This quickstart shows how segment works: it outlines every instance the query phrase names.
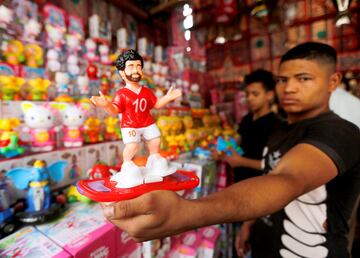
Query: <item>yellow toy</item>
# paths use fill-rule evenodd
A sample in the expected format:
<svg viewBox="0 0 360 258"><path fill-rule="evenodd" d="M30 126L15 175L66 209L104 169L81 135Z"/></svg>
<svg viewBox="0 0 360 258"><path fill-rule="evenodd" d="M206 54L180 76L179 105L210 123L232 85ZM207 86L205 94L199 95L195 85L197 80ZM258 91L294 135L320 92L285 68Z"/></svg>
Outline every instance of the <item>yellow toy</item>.
<svg viewBox="0 0 360 258"><path fill-rule="evenodd" d="M105 126L105 140L108 140L113 141L121 139L121 132L119 126L119 119L114 117L108 117L104 120Z"/></svg>
<svg viewBox="0 0 360 258"><path fill-rule="evenodd" d="M0 89L2 94L2 100L20 100L20 95L19 93L23 84L26 82L23 78L12 76L0 76Z"/></svg>
<svg viewBox="0 0 360 258"><path fill-rule="evenodd" d="M24 62L25 58L24 53L24 47L21 41L17 40L12 40L8 41L4 56L5 56L6 62L12 65L18 65L23 62Z"/></svg>
<svg viewBox="0 0 360 258"><path fill-rule="evenodd" d="M43 65L43 50L39 45L35 44L29 44L25 46L24 52L26 65L30 67L36 68Z"/></svg>
<svg viewBox="0 0 360 258"><path fill-rule="evenodd" d="M5 141L10 140L10 137L15 134L17 134L14 130L14 128L18 127L20 124L21 123L19 119L17 118L7 118L5 119L0 119L0 141Z"/></svg>
<svg viewBox="0 0 360 258"><path fill-rule="evenodd" d="M7 158L11 158L19 155L24 153L25 149L19 144L22 144L19 139L18 133L14 130L14 128L19 126L20 124L20 120L16 118L7 118L5 119L0 119L0 154L6 157Z"/></svg>
<svg viewBox="0 0 360 258"><path fill-rule="evenodd" d="M99 119L94 117L90 117L85 121L84 126L84 139L86 143L94 143L99 142L103 140L103 137L101 133L101 123Z"/></svg>
<svg viewBox="0 0 360 258"><path fill-rule="evenodd" d="M51 81L45 79L39 78L35 79L30 79L28 82L29 86L29 91L28 100L39 101L43 100L47 100L48 96L47 95L48 87L50 86L51 82Z"/></svg>

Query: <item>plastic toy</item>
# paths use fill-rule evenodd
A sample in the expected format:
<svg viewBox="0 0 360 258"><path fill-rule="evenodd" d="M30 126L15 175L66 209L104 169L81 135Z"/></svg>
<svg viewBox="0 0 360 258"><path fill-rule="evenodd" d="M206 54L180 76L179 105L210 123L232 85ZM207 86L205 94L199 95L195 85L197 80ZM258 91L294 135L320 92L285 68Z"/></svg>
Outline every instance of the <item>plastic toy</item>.
<svg viewBox="0 0 360 258"><path fill-rule="evenodd" d="M38 41L36 40L39 35L41 31L41 24L37 21L35 19L31 19L25 23L24 26L24 36L23 38L25 42L34 43L35 43Z"/></svg>
<svg viewBox="0 0 360 258"><path fill-rule="evenodd" d="M32 138L31 143L31 150L35 152L40 151L51 151L54 147L55 144L54 139L54 133L60 129L55 126L55 117L53 112L55 112L50 106L46 105L40 106L41 105L36 105L31 102L22 102L21 107L24 114L24 121L26 126L23 130L26 132L30 132Z"/></svg>
<svg viewBox="0 0 360 258"><path fill-rule="evenodd" d="M57 96L68 95L70 90L69 82L70 80L69 75L66 73L60 72L56 72L55 76L55 80L57 92Z"/></svg>
<svg viewBox="0 0 360 258"><path fill-rule="evenodd" d="M80 41L78 36L72 35L67 35L66 38L66 42L68 54L70 54L77 55L81 48L80 45Z"/></svg>
<svg viewBox="0 0 360 258"><path fill-rule="evenodd" d="M86 51L85 58L90 62L94 62L99 61L99 57L96 54L96 43L91 39L87 39L85 42Z"/></svg>
<svg viewBox="0 0 360 258"><path fill-rule="evenodd" d="M98 79L97 72L98 74L98 70L96 66L92 64L89 64L86 70L88 76L90 80L94 80Z"/></svg>
<svg viewBox="0 0 360 258"><path fill-rule="evenodd" d="M234 149L239 155L243 155L244 153L242 149L237 145L236 140L232 137L230 137L226 136L225 138L221 137L218 137L217 142L217 148L216 146L217 151L221 153L225 153L226 155L231 156L231 149Z"/></svg>
<svg viewBox="0 0 360 258"><path fill-rule="evenodd" d="M8 8L3 5L0 5L0 29L6 30L8 25L11 23L13 15L13 11L12 10Z"/></svg>
<svg viewBox="0 0 360 258"><path fill-rule="evenodd" d="M24 61L25 60L24 53L24 47L21 41L17 40L9 40L7 44L7 47L4 54L6 62L12 65L18 65Z"/></svg>
<svg viewBox="0 0 360 258"><path fill-rule="evenodd" d="M67 199L69 203L73 203L78 201L84 203L88 204L91 203L91 199L90 199L85 196L80 194L77 189L75 185L71 185L68 190L67 194Z"/></svg>
<svg viewBox="0 0 360 258"><path fill-rule="evenodd" d="M91 180L92 179L109 178L112 174L110 171L111 168L108 166L104 164L95 164L88 172L88 176Z"/></svg>
<svg viewBox="0 0 360 258"><path fill-rule="evenodd" d="M45 79L39 78L35 78L37 79L30 79L28 82L29 86L30 84L29 91L28 100L38 101L42 101L47 100L48 96L47 94L48 88L51 84L51 81Z"/></svg>
<svg viewBox="0 0 360 258"><path fill-rule="evenodd" d="M101 45L99 46L100 58L100 62L105 65L110 65L112 61L111 60L109 56L109 46L105 45Z"/></svg>
<svg viewBox="0 0 360 258"><path fill-rule="evenodd" d="M39 67L43 65L43 52L42 48L38 45L34 44L30 44L26 45L24 50L25 60L27 66L35 68Z"/></svg>
<svg viewBox="0 0 360 258"><path fill-rule="evenodd" d="M85 121L84 126L84 141L87 143L94 143L101 142L103 139L103 137L101 133L101 127L100 125L101 123L99 119L94 117L90 117Z"/></svg>
<svg viewBox="0 0 360 258"><path fill-rule="evenodd" d="M125 82L126 86L118 91L112 102L109 102L104 95L100 92L100 96L92 97L91 100L94 104L105 109L110 114L115 115L122 113L121 131L125 147L123 153L123 163L120 171L108 179L101 179L89 181L78 181L79 192L96 201L104 200L118 200L130 198L137 196L149 191L162 189L173 190L175 191L193 187L198 184L198 178L192 174L191 175L178 172L175 164L169 164L168 161L159 154L160 144L160 132L155 123L154 119L150 114L151 108L160 108L172 101L181 96L181 91L170 88L166 95L158 99L156 97L151 90L138 84L142 76L143 58L134 50L129 50L122 53L116 61L116 65L122 78ZM149 149L150 156L148 158L145 167L139 167L132 161L138 150L142 136L144 138Z"/></svg>
<svg viewBox="0 0 360 258"><path fill-rule="evenodd" d="M80 71L78 56L72 54L68 56L67 61L67 69L68 73L72 76L76 76L79 75Z"/></svg>
<svg viewBox="0 0 360 258"><path fill-rule="evenodd" d="M48 24L46 27L47 35L47 47L49 48L53 48L59 50L61 50L64 43L64 40L65 28L57 27L52 26Z"/></svg>
<svg viewBox="0 0 360 258"><path fill-rule="evenodd" d="M86 76L78 76L77 79L78 90L82 98L88 98L90 92L89 83L89 78Z"/></svg>
<svg viewBox="0 0 360 258"><path fill-rule="evenodd" d="M52 72L56 72L60 71L61 65L58 59L59 59L59 55L57 51L54 49L49 49L46 55L47 59L46 67L47 69L48 70Z"/></svg>
<svg viewBox="0 0 360 258"><path fill-rule="evenodd" d="M85 120L85 113L89 110L90 106L89 104L85 103L80 104L76 105L71 105L63 103L60 105L64 106L61 113L62 117L62 121L64 130L64 139L63 139L65 147L78 147L83 145L83 138L82 133L83 129L82 126Z"/></svg>
<svg viewBox="0 0 360 258"><path fill-rule="evenodd" d="M101 77L100 84L101 92L106 96L108 96L110 90L110 86L111 87L109 78L105 75L102 75Z"/></svg>
<svg viewBox="0 0 360 258"><path fill-rule="evenodd" d="M6 158L10 158L23 154L25 150L21 145L23 145L23 144L19 139L18 131L17 133L14 129L20 125L20 120L16 118L9 118L5 119L0 119L0 154L6 157Z"/></svg>
<svg viewBox="0 0 360 258"><path fill-rule="evenodd" d="M20 100L20 94L21 88L25 82L26 81L22 78L13 76L0 76L0 89L2 97L1 99L6 101L13 100Z"/></svg>
<svg viewBox="0 0 360 258"><path fill-rule="evenodd" d="M104 136L105 140L114 141L121 139L121 132L119 126L119 119L117 118L112 117L108 117L104 120L105 126L105 134Z"/></svg>
<svg viewBox="0 0 360 258"><path fill-rule="evenodd" d="M17 168L9 170L6 174L12 181L16 188L23 190L27 189L27 209L23 212L17 214L17 215L21 221L27 223L42 222L54 215L59 215L60 205L57 203L52 203L50 185L51 182L60 182L64 177L64 172L67 162L65 161L57 161L48 166L47 167L45 162L41 160L36 160L31 168Z"/></svg>

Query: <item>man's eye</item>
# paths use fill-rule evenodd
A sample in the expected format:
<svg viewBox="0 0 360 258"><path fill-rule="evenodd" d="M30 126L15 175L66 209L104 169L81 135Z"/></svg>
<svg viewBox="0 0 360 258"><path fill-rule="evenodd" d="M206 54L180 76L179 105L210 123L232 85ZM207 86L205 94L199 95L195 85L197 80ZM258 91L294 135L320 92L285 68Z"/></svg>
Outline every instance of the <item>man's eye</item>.
<svg viewBox="0 0 360 258"><path fill-rule="evenodd" d="M276 83L285 83L286 81L286 79L282 78L277 78L276 81Z"/></svg>
<svg viewBox="0 0 360 258"><path fill-rule="evenodd" d="M312 79L308 77L300 77L299 80L300 82L304 82Z"/></svg>

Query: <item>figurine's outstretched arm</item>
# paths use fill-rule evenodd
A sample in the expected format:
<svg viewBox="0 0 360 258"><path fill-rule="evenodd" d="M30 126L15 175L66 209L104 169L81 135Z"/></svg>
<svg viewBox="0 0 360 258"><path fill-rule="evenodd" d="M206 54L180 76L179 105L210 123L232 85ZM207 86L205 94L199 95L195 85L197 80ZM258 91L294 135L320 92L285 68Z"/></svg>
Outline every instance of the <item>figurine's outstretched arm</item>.
<svg viewBox="0 0 360 258"><path fill-rule="evenodd" d="M109 101L108 101L101 91L99 91L100 96L92 96L90 99L90 100L95 106L104 108L104 109L108 114L113 115L117 115L119 112L118 108L113 104Z"/></svg>
<svg viewBox="0 0 360 258"><path fill-rule="evenodd" d="M164 97L159 98L154 106L154 108L158 109L163 107L170 102L174 100L182 95L182 93L180 89L174 89L173 85L168 91Z"/></svg>

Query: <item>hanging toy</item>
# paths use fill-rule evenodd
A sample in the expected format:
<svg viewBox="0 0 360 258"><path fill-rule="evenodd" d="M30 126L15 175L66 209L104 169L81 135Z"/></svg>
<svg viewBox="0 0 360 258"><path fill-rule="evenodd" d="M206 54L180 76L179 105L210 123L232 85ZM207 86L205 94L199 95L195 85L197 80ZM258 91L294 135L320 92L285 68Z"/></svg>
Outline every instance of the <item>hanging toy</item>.
<svg viewBox="0 0 360 258"><path fill-rule="evenodd" d="M333 2L338 12L335 22L336 27L339 27L343 25L349 24L351 23L351 19L349 9L350 3L351 5L351 0L333 0Z"/></svg>

